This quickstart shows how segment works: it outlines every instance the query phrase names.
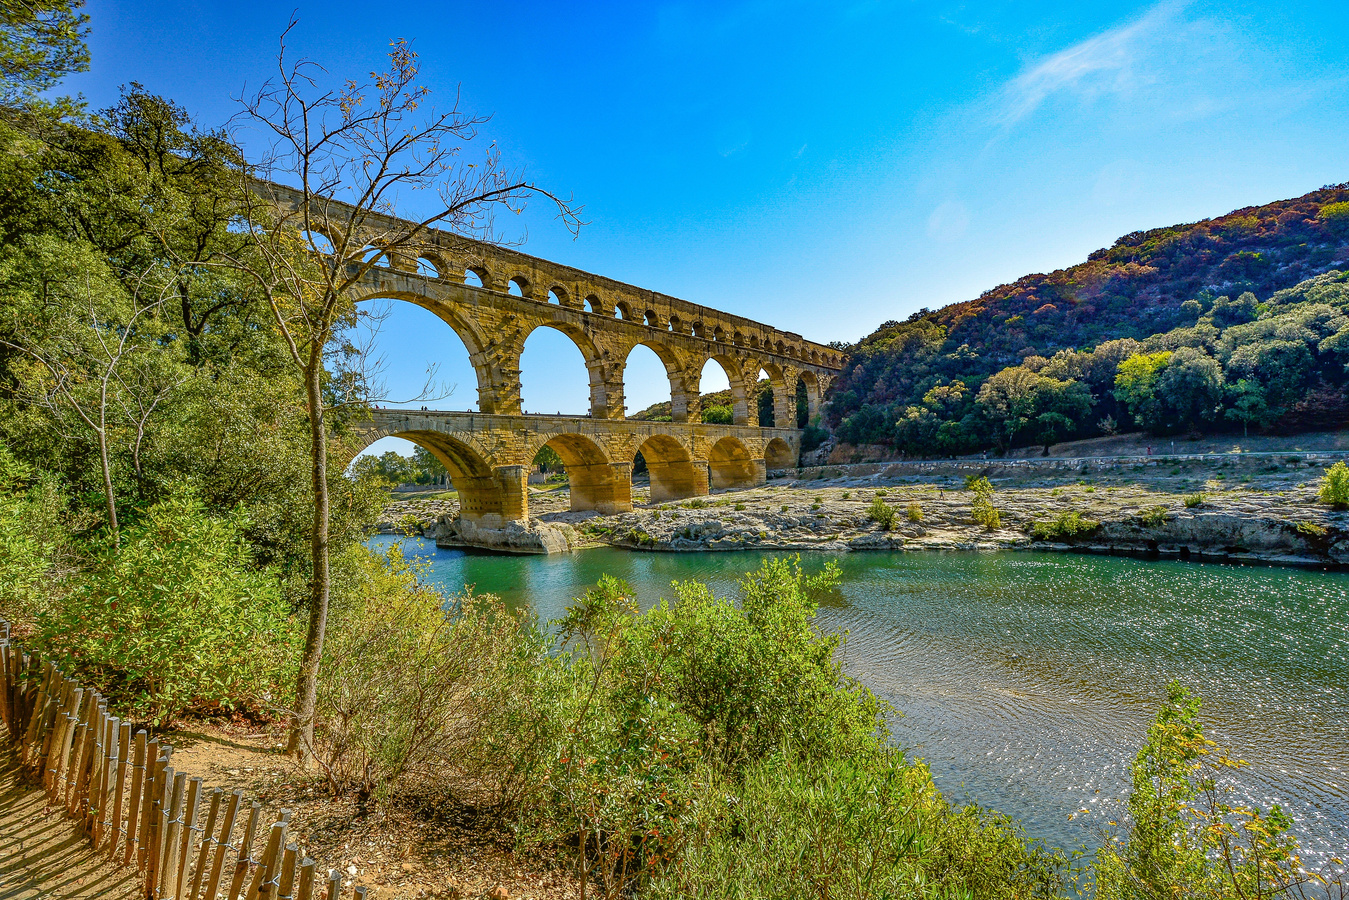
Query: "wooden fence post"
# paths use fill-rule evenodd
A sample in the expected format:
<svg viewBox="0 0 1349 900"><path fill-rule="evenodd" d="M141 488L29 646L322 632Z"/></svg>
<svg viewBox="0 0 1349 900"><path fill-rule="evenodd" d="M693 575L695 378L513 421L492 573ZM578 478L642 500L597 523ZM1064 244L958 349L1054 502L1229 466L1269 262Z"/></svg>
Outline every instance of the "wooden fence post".
<svg viewBox="0 0 1349 900"><path fill-rule="evenodd" d="M134 857L139 867L140 833L139 829L140 815L145 787L147 760L147 732L141 729L136 732L133 741L133 758L130 793L128 799L128 806L125 844L122 860L123 865L131 865Z"/></svg>
<svg viewBox="0 0 1349 900"><path fill-rule="evenodd" d="M209 877L206 883L205 892L199 900L216 900L227 852L232 848L230 840L239 806L242 801L242 793L234 790L227 801L224 820L220 830L220 836L216 847Z"/></svg>

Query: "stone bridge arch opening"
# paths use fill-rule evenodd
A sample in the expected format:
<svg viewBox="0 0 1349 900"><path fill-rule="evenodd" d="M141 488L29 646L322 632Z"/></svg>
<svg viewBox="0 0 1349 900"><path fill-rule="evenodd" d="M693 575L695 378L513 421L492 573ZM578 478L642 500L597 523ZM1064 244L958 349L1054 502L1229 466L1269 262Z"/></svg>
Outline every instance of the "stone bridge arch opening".
<svg viewBox="0 0 1349 900"><path fill-rule="evenodd" d="M488 342L473 322L456 314L451 306L438 303L422 295L397 292L381 292L359 298L357 304L379 319L373 342L377 349L392 335L398 340L398 353L385 353L386 379L416 386L399 394L409 398L425 385L431 391L427 401L436 403L438 408L491 411L497 393L492 370L483 361L483 350ZM427 385L428 370L433 367L434 376ZM382 303L388 306L383 310L369 308Z"/></svg>
<svg viewBox="0 0 1349 900"><path fill-rule="evenodd" d="M764 460L766 469L770 471L795 468L798 464L797 454L787 442L781 438L774 438L766 444Z"/></svg>
<svg viewBox="0 0 1349 900"><path fill-rule="evenodd" d="M604 409L606 399L599 351L585 334L577 328L561 323L539 323L524 336L519 359L519 370L521 410L526 413L577 415L583 416L593 413L597 403Z"/></svg>
<svg viewBox="0 0 1349 900"><path fill-rule="evenodd" d="M395 437L405 439L427 450L446 468L452 485L458 494L461 516L485 527L501 527L505 522L521 518L524 512L518 492L500 476L474 447L451 436L436 431L410 430L409 431L375 432L367 445L383 437Z"/></svg>
<svg viewBox="0 0 1349 900"><path fill-rule="evenodd" d="M573 511L595 511L606 515L631 510L631 462L613 464L599 444L584 435L574 434L562 434L551 437L533 450L530 459L544 445L555 451L562 460L570 488L570 506Z"/></svg>
<svg viewBox="0 0 1349 900"><path fill-rule="evenodd" d="M730 421L725 421L724 416L709 418L707 409L700 409L700 420L712 424L749 425L750 419L743 373L739 364L735 358L727 354L718 353L709 357L703 365L699 382L699 394L705 394L725 390L730 391Z"/></svg>
<svg viewBox="0 0 1349 900"><path fill-rule="evenodd" d="M740 439L733 437L723 437L712 446L708 457L709 480L712 488L719 489L751 487L764 482L763 472L759 469L763 464L761 460L755 460L744 443Z"/></svg>
<svg viewBox="0 0 1349 900"><path fill-rule="evenodd" d="M621 374L625 409L629 413L637 413L653 405L669 401L671 405L671 417L678 387L680 368L680 360L672 351L653 342L639 342L630 349L624 362Z"/></svg>
<svg viewBox="0 0 1349 900"><path fill-rule="evenodd" d="M637 451L645 461L650 480L650 503L659 503L707 494L707 476L700 473L689 450L678 440L668 435L653 435L642 442Z"/></svg>

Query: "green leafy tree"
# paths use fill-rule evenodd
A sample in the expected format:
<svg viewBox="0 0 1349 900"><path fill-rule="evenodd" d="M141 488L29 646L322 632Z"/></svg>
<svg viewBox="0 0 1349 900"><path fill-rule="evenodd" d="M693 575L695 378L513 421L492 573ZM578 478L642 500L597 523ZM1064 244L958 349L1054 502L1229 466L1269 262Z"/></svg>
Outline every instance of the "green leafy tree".
<svg viewBox="0 0 1349 900"><path fill-rule="evenodd" d="M1349 508L1349 468L1344 461L1339 461L1328 469L1322 479L1318 492L1318 497L1321 501L1339 509Z"/></svg>
<svg viewBox="0 0 1349 900"><path fill-rule="evenodd" d="M1156 382L1156 390L1163 413L1163 425L1169 430L1189 428L1198 428L1201 424L1213 421L1221 409L1223 393L1223 372L1219 362L1200 349L1183 347L1172 353L1167 365L1161 369Z"/></svg>
<svg viewBox="0 0 1349 900"><path fill-rule="evenodd" d="M1162 427L1164 408L1162 399L1158 394L1160 376L1173 355L1168 350L1146 354L1136 354L1122 361L1119 365L1115 380L1114 396L1127 407L1130 414L1139 425L1150 430L1156 430Z"/></svg>
<svg viewBox="0 0 1349 900"><path fill-rule="evenodd" d="M533 460L533 464L540 467L541 471L548 473L558 473L564 471L564 465L562 460L555 450L545 445L539 449Z"/></svg>
<svg viewBox="0 0 1349 900"><path fill-rule="evenodd" d="M1227 391L1229 406L1225 413L1227 418L1241 422L1244 436L1249 436L1249 427L1253 424L1260 428L1268 426L1272 421L1269 405L1265 397L1264 387L1257 381L1249 378L1241 378L1234 384L1228 385Z"/></svg>
<svg viewBox="0 0 1349 900"><path fill-rule="evenodd" d="M702 409L701 414L701 421L708 424L715 424L728 425L733 424L733 412L731 406L719 405L710 405Z"/></svg>
<svg viewBox="0 0 1349 900"><path fill-rule="evenodd" d="M23 240L0 277L9 289L0 313L0 344L17 355L9 370L18 382L13 395L22 403L45 409L53 418L90 433L97 447L107 525L114 543L118 540L119 525L114 468L114 443L126 445L136 476L143 476L142 450L150 420L171 392L186 379L171 342L163 341L165 328L159 318L163 293L155 291L155 269L141 273L142 295L129 295L103 259L85 243L67 244L45 236Z"/></svg>
<svg viewBox="0 0 1349 900"><path fill-rule="evenodd" d="M0 9L0 108L12 110L30 107L42 93L59 83L67 75L88 70L89 54L86 44L88 16L80 12L83 0L9 0Z"/></svg>

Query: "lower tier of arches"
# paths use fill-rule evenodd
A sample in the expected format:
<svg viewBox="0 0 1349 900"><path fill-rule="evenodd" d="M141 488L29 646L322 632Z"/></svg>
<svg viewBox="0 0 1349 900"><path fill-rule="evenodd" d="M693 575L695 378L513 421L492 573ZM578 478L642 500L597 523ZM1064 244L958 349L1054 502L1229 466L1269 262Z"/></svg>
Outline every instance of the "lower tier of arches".
<svg viewBox="0 0 1349 900"><path fill-rule="evenodd" d="M639 455L650 477L650 501L658 503L705 496L713 489L747 488L765 484L768 470L795 467L801 438L796 430L675 423L645 423L558 416L509 416L421 411L385 410L374 412L372 421L360 431L358 450L383 437L402 437L425 448L444 465L459 496L461 517L489 529L529 520L529 479L535 457L544 446L556 452L569 478L571 510L613 514L632 510L633 466Z"/></svg>

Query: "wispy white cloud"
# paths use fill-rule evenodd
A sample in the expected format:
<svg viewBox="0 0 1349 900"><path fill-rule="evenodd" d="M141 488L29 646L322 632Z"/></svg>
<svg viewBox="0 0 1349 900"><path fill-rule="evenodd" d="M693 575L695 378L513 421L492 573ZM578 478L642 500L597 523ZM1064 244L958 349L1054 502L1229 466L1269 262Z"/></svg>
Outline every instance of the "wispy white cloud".
<svg viewBox="0 0 1349 900"><path fill-rule="evenodd" d="M1038 61L1007 84L1003 92L1000 118L1004 126L1010 126L1033 113L1053 94L1066 91L1089 95L1127 90L1135 81L1144 60L1150 56L1155 41L1166 36L1178 22L1188 0L1163 0L1137 19L1087 39Z"/></svg>

